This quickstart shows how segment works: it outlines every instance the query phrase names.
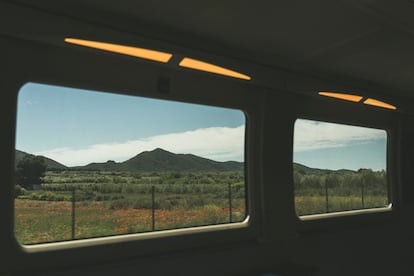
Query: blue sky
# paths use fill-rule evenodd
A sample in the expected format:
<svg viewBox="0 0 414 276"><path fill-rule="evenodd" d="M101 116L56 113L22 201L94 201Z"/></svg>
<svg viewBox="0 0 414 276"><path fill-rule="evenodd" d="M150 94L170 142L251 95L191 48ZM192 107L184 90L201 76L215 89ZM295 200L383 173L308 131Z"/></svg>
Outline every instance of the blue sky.
<svg viewBox="0 0 414 276"><path fill-rule="evenodd" d="M119 95L39 84L30 83L23 86L19 92L18 103L16 143L16 148L23 151L49 157L68 166L83 165L93 162L104 162L108 160L124 161L145 150L151 150L158 147L177 153L191 153L215 160L222 161L234 160L243 162L244 146L244 132L245 116L241 111L215 107L158 100L148 98Z"/></svg>
<svg viewBox="0 0 414 276"><path fill-rule="evenodd" d="M386 169L386 159L387 153L386 149L387 137L385 130L353 126L308 120L298 119L295 124L294 147L294 162L300 163L310 167L332 169L348 169L357 170L361 168L369 168L377 171Z"/></svg>

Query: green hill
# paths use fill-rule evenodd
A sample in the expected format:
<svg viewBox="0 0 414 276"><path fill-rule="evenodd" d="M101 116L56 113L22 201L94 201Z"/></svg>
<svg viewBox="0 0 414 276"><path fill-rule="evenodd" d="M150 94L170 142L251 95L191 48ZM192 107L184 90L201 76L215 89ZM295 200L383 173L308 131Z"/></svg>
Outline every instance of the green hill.
<svg viewBox="0 0 414 276"><path fill-rule="evenodd" d="M106 161L108 162L98 163L100 162L95 162L88 164L84 166L77 166L71 167L68 169L73 170L80 170L99 171L120 171L121 169L121 164L111 160Z"/></svg>
<svg viewBox="0 0 414 276"><path fill-rule="evenodd" d="M341 173L356 172L351 170L345 169L334 170L326 169L313 168L297 163L293 163L294 172L295 171L296 171L303 174L327 174L335 172L340 173Z"/></svg>
<svg viewBox="0 0 414 276"><path fill-rule="evenodd" d="M151 172L174 171L192 171L196 172L219 171L240 171L244 170L244 163L233 161L220 162L198 156L191 154L177 154L158 148L151 151L145 151L123 162L117 162L110 160L106 162L96 162L83 166L68 167L52 159L43 156L47 166L47 170L79 170L102 171L130 171ZM303 174L326 174L334 172L355 172L355 171L343 169L339 170L335 170L312 168L295 162L293 165L294 170ZM26 155L30 154L19 150L15 150L15 164Z"/></svg>
<svg viewBox="0 0 414 276"><path fill-rule="evenodd" d="M191 154L175 154L159 148L152 151L145 151L126 161L120 164L123 170L131 170L138 169L144 171L171 171L175 170L188 171L234 171L243 169L243 163L231 161L225 162L219 162L204 158Z"/></svg>
<svg viewBox="0 0 414 276"><path fill-rule="evenodd" d="M156 171L154 172L163 171L240 171L244 169L244 164L241 162L230 161L224 162L219 162L204 158L191 154L177 154L158 148L151 151L145 151L123 162L118 163L113 161L109 161L102 163L91 163L85 166L71 167L71 169L86 170L126 171Z"/></svg>
<svg viewBox="0 0 414 276"><path fill-rule="evenodd" d="M44 158L46 164L47 170L66 170L69 168L64 165L52 159L42 156L40 156ZM19 161L20 160L25 156L30 154L19 150L15 150L15 167Z"/></svg>

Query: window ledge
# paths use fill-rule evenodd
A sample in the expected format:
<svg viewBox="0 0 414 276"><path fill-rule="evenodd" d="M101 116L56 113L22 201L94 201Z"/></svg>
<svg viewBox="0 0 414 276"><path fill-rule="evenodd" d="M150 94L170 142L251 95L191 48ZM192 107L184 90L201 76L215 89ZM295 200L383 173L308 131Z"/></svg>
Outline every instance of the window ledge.
<svg viewBox="0 0 414 276"><path fill-rule="evenodd" d="M347 211L343 211L320 214L308 215L299 216L300 221L309 221L316 220L333 218L349 216L353 216L363 214L379 213L392 211L392 204L390 204L386 207L373 208L367 209L363 209Z"/></svg>

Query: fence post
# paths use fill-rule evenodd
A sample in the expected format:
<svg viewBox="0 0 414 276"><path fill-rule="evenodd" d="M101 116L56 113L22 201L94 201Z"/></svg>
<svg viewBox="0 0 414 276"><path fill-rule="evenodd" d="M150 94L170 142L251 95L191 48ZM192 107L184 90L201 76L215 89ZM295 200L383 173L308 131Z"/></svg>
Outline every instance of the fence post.
<svg viewBox="0 0 414 276"><path fill-rule="evenodd" d="M362 179L361 184L361 193L362 207L364 210L365 205L364 200L364 179Z"/></svg>
<svg viewBox="0 0 414 276"><path fill-rule="evenodd" d="M228 191L229 207L229 221L231 224L232 220L232 194L231 183L228 183Z"/></svg>
<svg viewBox="0 0 414 276"><path fill-rule="evenodd" d="M328 181L326 177L325 179L325 190L326 206L326 213L330 212L329 211L329 207L328 194Z"/></svg>
<svg viewBox="0 0 414 276"><path fill-rule="evenodd" d="M156 187L152 186L152 208L151 206L152 212L152 231L155 231L155 188Z"/></svg>
<svg viewBox="0 0 414 276"><path fill-rule="evenodd" d="M76 208L75 204L76 200L75 195L75 189L73 189L72 192L72 214L71 229L71 233L72 239L75 239L75 206Z"/></svg>

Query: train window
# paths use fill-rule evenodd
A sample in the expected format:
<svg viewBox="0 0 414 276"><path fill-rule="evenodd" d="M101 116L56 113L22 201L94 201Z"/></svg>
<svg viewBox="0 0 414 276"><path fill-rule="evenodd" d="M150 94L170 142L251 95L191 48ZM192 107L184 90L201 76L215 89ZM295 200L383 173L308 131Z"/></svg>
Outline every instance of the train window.
<svg viewBox="0 0 414 276"><path fill-rule="evenodd" d="M369 209L389 206L389 200L387 182L387 134L386 130L301 119L297 119L294 128L294 149L293 164L295 208L298 216L355 210L360 209Z"/></svg>
<svg viewBox="0 0 414 276"><path fill-rule="evenodd" d="M136 233L237 222L241 222L246 218L244 157L245 117L242 111L234 109L91 91L34 83L28 83L19 90L18 101L16 135L16 189L14 205L15 215L14 231L17 240L25 245Z"/></svg>

